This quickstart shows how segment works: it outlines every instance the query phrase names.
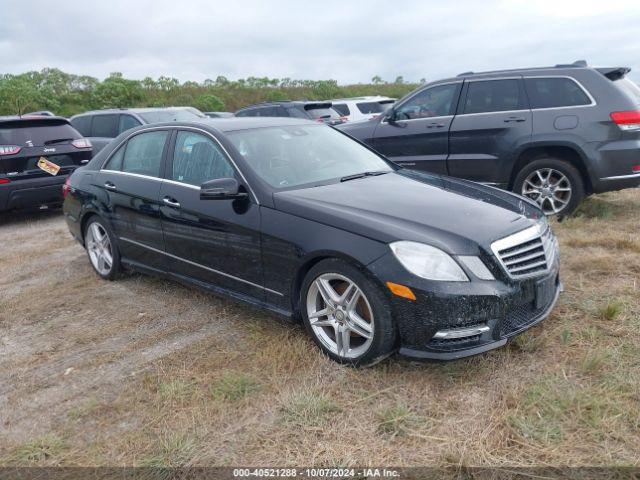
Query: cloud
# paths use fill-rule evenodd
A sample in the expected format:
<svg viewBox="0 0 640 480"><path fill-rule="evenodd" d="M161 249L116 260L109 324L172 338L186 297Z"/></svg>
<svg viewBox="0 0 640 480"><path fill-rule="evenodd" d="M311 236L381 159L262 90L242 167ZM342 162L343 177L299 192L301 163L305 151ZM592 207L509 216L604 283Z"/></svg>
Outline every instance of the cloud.
<svg viewBox="0 0 640 480"><path fill-rule="evenodd" d="M584 59L595 65L624 65L634 68L633 78L640 79L640 42L637 38L637 27L640 22L640 3L618 0L614 3L595 1L469 1L443 2L408 0L401 2L324 0L320 2L273 0L266 2L254 0L227 2L204 0L158 0L91 2L76 0L53 2L42 0L4 1L0 26L0 51L5 73L17 73L45 67L56 67L69 72L104 77L114 70L132 78L166 75L180 79L200 81L222 75L232 78L259 76L322 79L333 78L341 83L368 82L375 74L391 81L401 74L406 80L437 79L470 70L477 71L509 67L550 65Z"/></svg>

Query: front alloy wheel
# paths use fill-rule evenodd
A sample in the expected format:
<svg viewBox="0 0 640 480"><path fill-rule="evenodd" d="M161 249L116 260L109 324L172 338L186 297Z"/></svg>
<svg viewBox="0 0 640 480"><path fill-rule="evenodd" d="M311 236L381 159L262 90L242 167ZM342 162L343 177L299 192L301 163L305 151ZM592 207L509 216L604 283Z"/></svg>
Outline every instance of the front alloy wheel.
<svg viewBox="0 0 640 480"><path fill-rule="evenodd" d="M307 297L307 317L314 335L326 349L335 355L343 359L354 359L363 355L370 348L374 335L374 315L369 301L364 293L354 281L343 275L336 273L324 273L315 279L308 290Z"/></svg>
<svg viewBox="0 0 640 480"><path fill-rule="evenodd" d="M550 168L542 168L532 172L526 177L522 186L522 195L532 199L538 203L540 207L546 215L554 215L560 213L568 205L571 200L572 194L572 185L568 178L560 171Z"/></svg>

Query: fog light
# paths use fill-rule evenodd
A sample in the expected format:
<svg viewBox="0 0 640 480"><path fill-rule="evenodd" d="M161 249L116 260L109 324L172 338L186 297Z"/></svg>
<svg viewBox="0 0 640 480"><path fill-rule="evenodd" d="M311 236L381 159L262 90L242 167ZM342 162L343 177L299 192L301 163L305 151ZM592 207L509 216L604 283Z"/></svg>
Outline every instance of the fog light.
<svg viewBox="0 0 640 480"><path fill-rule="evenodd" d="M435 339L458 339L480 335L489 331L491 327L484 325L481 326L471 327L458 328L446 330L441 330L437 332L433 337Z"/></svg>

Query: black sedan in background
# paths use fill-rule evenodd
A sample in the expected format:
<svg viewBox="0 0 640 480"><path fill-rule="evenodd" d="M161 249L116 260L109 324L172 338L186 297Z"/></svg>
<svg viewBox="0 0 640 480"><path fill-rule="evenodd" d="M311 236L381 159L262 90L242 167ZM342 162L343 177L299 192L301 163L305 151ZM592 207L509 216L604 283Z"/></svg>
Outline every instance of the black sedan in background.
<svg viewBox="0 0 640 480"><path fill-rule="evenodd" d="M317 344L334 360L353 365L369 365L396 351L411 357L448 360L483 352L505 344L508 338L544 319L553 307L560 291L557 243L542 212L534 203L507 192L461 180L404 170L330 126L291 118L238 118L142 126L124 133L70 178L64 210L71 233L86 249L93 268L105 279L115 279L124 268L160 275L235 298L302 321Z"/></svg>

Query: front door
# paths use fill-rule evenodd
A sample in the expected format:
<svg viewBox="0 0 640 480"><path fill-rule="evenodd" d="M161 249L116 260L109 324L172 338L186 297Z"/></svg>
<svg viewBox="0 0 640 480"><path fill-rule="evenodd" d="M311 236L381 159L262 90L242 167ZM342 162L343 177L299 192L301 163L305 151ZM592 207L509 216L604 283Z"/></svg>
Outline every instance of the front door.
<svg viewBox="0 0 640 480"><path fill-rule="evenodd" d="M162 179L162 166L170 132L166 130L155 130L137 134L131 138L112 155L105 166L96 177L97 186L104 191L108 211L107 215L115 234L119 240L119 246L122 257L154 269L162 270L164 263L162 256L156 253L164 251L164 246L159 213L159 196Z"/></svg>
<svg viewBox="0 0 640 480"><path fill-rule="evenodd" d="M373 147L378 151L400 165L413 169L442 174L447 174L448 136L462 83L457 82L429 87L420 91L401 104L394 108L395 120L390 122L383 117L374 132Z"/></svg>
<svg viewBox="0 0 640 480"><path fill-rule="evenodd" d="M229 291L263 301L264 297L261 256L259 207L252 198L233 200L200 200L200 185L206 181L221 178L238 178L235 169L218 142L207 133L191 130L179 130L177 134L160 195L162 224L169 271Z"/></svg>
<svg viewBox="0 0 640 480"><path fill-rule="evenodd" d="M474 80L466 82L463 90L462 101L451 127L449 141L448 171L450 175L476 181L501 185L507 185L518 147L530 141L532 133L532 116L524 91L521 78L489 80Z"/></svg>

